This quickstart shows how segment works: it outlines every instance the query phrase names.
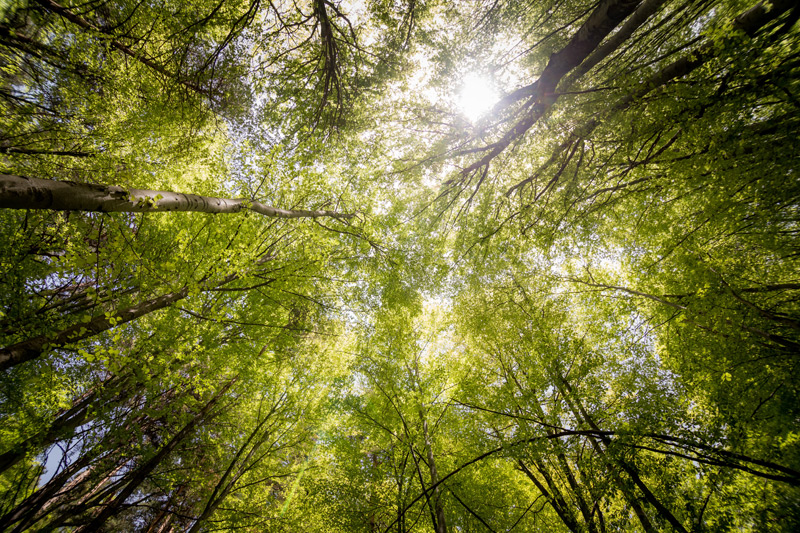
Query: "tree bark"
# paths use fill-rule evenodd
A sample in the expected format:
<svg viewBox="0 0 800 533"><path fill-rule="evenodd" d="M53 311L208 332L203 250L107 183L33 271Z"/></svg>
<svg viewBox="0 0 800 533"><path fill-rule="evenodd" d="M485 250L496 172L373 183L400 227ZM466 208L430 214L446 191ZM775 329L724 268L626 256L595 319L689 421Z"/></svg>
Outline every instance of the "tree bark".
<svg viewBox="0 0 800 533"><path fill-rule="evenodd" d="M115 478L116 474L128 465L132 456L127 452L141 430L146 432L158 425L159 421L143 413L154 409L158 410L157 404L140 402L137 397L130 405L124 406L128 413L134 415L117 430L108 432L79 457L8 513L0 518L0 524L18 524L12 533L19 533L32 527L36 523L47 519L49 515L55 515L42 530L48 531L58 527L77 517L87 520L84 514L87 510L98 508L102 501L113 494L128 482L130 475L129 468L122 477ZM158 402L174 399L172 388L150 400ZM116 421L109 421L113 427ZM82 448L86 447L85 441Z"/></svg>
<svg viewBox="0 0 800 533"><path fill-rule="evenodd" d="M496 110L507 106L515 101L528 98L535 104L526 115L511 128L491 149L485 156L462 171L461 175L466 175L486 165L517 139L521 137L534 125L557 100L556 88L563 77L569 72L580 65L597 47L601 42L616 26L633 12L640 3L640 0L603 0L573 36L569 43L559 51L552 54L540 77L534 82L513 92L496 105Z"/></svg>
<svg viewBox="0 0 800 533"><path fill-rule="evenodd" d="M203 89L196 84L181 78L177 75L169 71L163 66L148 58L140 51L134 51L122 43L112 38L109 43L113 48L141 63L158 73L166 77L176 81L182 85L203 96L208 97L213 96L209 92ZM99 28L98 28L82 17L75 13L51 0L34 0L40 5L46 9L77 25L83 29L93 31L102 34L108 34Z"/></svg>
<svg viewBox="0 0 800 533"><path fill-rule="evenodd" d="M183 440L187 438L197 424L206 420L214 407L227 391L235 382L237 378L233 378L205 404L205 406L152 457L136 469L130 476L130 480L90 523L79 530L88 532L100 530L107 519L116 513L125 501L136 489L167 457Z"/></svg>
<svg viewBox="0 0 800 533"><path fill-rule="evenodd" d="M596 533L597 529L594 523L593 517L586 500L582 484L580 484L573 473L562 447L559 439L553 439L552 443L554 450L556 459L563 475L567 482L580 511L586 525L586 530L590 533ZM537 467L551 488L551 492L555 494L557 490L552 477L546 472L547 466L544 461L536 461ZM545 418L545 413L538 403L534 400L533 404L537 414L543 421ZM549 427L545 427L545 431L549 436L554 433L553 429ZM573 520L578 524L577 515Z"/></svg>
<svg viewBox="0 0 800 533"><path fill-rule="evenodd" d="M621 112L629 108L653 91L663 88L669 82L688 75L718 54L718 48L712 41L687 55L667 65L640 84L639 88L620 98L605 115ZM753 36L767 24L791 8L793 3L788 0L776 0L771 4L772 9L767 10L762 2L737 16L733 22L733 27ZM593 118L573 130L572 134L553 152L548 160L530 177L509 188L504 195L508 196L530 183L548 167L558 160L561 154L579 140L588 137L603 121L599 118ZM506 143L504 136L502 143L480 161L468 168L479 167L479 163L486 164L503 150L516 138L520 136L531 127L532 123ZM506 137L515 131L516 126Z"/></svg>
<svg viewBox="0 0 800 533"><path fill-rule="evenodd" d="M327 217L339 219L352 219L355 214L345 214L324 210L304 210L282 209L245 199L234 199L211 197L167 191L159 191L80 183L65 181L59 181L0 174L0 208L21 209L45 209L62 211L115 212L199 212L217 214L233 213L249 210L268 217L287 218L314 218Z"/></svg>
<svg viewBox="0 0 800 533"><path fill-rule="evenodd" d="M614 51L623 43L663 5L668 0L644 0L628 18L618 31L613 34L599 46L574 70L561 81L559 85L563 85L567 87L571 85Z"/></svg>
<svg viewBox="0 0 800 533"><path fill-rule="evenodd" d="M188 483L185 482L178 487L170 496L167 501L153 520L149 523L145 533L164 533L170 525L176 513L172 510L174 502L183 496L187 489Z"/></svg>
<svg viewBox="0 0 800 533"><path fill-rule="evenodd" d="M670 510L666 508L656 496L652 492L639 475L635 467L623 460L612 456L613 462L626 472L633 482L643 493L647 502L651 504L666 521L669 522L673 529L681 533L688 533L684 526L677 519ZM572 387L562 376L558 376L558 380L561 382L559 388L565 400L575 416L580 422L581 418L592 430L600 431L598 427L583 406L579 398L572 394ZM607 450L610 443L610 439L602 434L598 436ZM608 453L602 453L603 457L608 457ZM599 446L595 449L599 451Z"/></svg>
<svg viewBox="0 0 800 533"><path fill-rule="evenodd" d="M426 409L424 403L419 403L418 412L422 426L425 451L430 477L430 485L432 489L432 495L434 526L435 533L447 533L447 528L446 519L443 506L441 490L439 486L442 480L440 480L433 452L429 429ZM422 388L419 373L419 360L415 357L413 369L408 367L409 375L420 394L420 398L424 398L425 394ZM420 473L420 480L422 484L422 477Z"/></svg>

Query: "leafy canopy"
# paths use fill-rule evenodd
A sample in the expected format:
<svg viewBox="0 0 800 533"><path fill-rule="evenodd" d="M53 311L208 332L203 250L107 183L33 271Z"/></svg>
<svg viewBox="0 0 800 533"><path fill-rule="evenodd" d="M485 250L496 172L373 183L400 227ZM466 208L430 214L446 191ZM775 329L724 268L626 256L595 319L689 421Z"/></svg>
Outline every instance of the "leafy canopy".
<svg viewBox="0 0 800 533"><path fill-rule="evenodd" d="M27 0L0 6L0 202L0 322L0 523L5 531L436 531L794 531L800 524L800 387L799 221L800 9L788 0L398 1L76 1ZM170 193L187 204L181 212L165 212L152 197L144 209L108 210L108 193L130 206L134 189ZM84 195L67 212L36 208L67 181ZM268 205L298 218L264 216L247 208ZM207 208L217 199L240 202L229 212ZM15 184L36 183L23 196Z"/></svg>

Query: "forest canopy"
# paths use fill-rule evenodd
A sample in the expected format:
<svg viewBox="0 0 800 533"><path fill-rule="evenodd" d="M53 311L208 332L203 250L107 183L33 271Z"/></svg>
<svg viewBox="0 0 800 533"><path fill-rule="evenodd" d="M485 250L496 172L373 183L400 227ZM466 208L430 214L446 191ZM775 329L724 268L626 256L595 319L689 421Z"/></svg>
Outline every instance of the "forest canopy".
<svg viewBox="0 0 800 533"><path fill-rule="evenodd" d="M797 531L800 526L800 6L790 0L270 0L58 0L10 0L0 10L0 531L248 531L415 532Z"/></svg>

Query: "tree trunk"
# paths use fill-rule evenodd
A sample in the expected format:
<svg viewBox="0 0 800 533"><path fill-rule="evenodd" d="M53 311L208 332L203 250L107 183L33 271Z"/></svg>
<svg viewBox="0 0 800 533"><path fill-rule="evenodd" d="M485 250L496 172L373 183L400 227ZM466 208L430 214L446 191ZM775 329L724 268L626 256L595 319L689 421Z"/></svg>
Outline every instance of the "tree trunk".
<svg viewBox="0 0 800 533"><path fill-rule="evenodd" d="M60 415L46 428L0 455L0 473L4 472L19 462L32 448L43 448L64 437L67 433L72 431L86 421L90 405L97 395L97 389L93 389L76 400L71 408Z"/></svg>
<svg viewBox="0 0 800 533"><path fill-rule="evenodd" d="M666 508L641 479L634 466L621 459L612 456L613 462L626 472L633 482L643 493L647 502L653 506L663 518L667 520L675 531L682 533L688 533L682 524L677 519L670 510ZM580 400L577 396L572 395L572 386L561 376L557 376L563 387L559 386L563 397L578 420L583 420L592 430L600 431L598 427L583 406ZM610 442L608 437L601 434L598 436L607 449ZM608 453L603 453L603 457L608 457ZM598 445L595 450L600 450Z"/></svg>
<svg viewBox="0 0 800 533"><path fill-rule="evenodd" d="M428 422L423 405L419 411L422 423L423 433L425 448L431 479L431 486L433 486L433 500L436 517L436 533L447 533L447 527L439 483L439 477L432 449L432 446L429 434Z"/></svg>
<svg viewBox="0 0 800 533"><path fill-rule="evenodd" d="M587 532L596 533L597 529L594 523L591 511L585 497L584 489L582 484L578 482L566 457L559 439L552 439L552 445L554 449L556 459L564 478L566 479L576 501L579 509L586 525ZM547 466L542 460L535 463L545 479L551 487L551 492L555 493L557 489L552 481L552 477L546 474L545 470ZM533 408L542 421L546 416L540 404L535 401L532 402ZM547 435L551 436L555 433L551 427L544 426ZM577 525L577 516L574 521ZM514 381L519 385L515 377Z"/></svg>
<svg viewBox="0 0 800 533"><path fill-rule="evenodd" d="M592 511L586 501L586 492L573 473L560 442L558 438L553 438L555 432L552 426L544 426L545 431L553 446L557 462L561 471L562 477L566 479L586 525L587 532L596 533L597 529L594 522ZM549 499L551 504L568 527L573 530L581 530L577 515L573 514L571 510L572 506L567 504L561 492L548 471L546 463L538 459L535 464L550 488L551 497L545 492L541 493ZM543 421L547 417L539 402L535 401L530 404L537 416ZM520 392L526 393L510 366L504 368ZM538 482L534 480L533 474L520 461L520 465L527 476L536 482L537 488L541 488ZM560 425L560 421L555 422Z"/></svg>
<svg viewBox="0 0 800 533"><path fill-rule="evenodd" d="M89 520L84 513L88 510L97 509L105 499L111 496L129 481L132 473L128 468L124 475L115 479L116 474L127 466L133 456L127 453L139 432L148 430L158 424L157 420L143 413L159 408L152 401L168 401L174 398L174 389L168 389L149 403L143 403L137 400L127 406L127 410L135 416L123 424L119 430L108 433L85 453L5 516L0 519L0 523L21 521L12 533L18 533L45 519L52 514L56 515L43 530L50 530L61 526L77 517Z"/></svg>
<svg viewBox="0 0 800 533"><path fill-rule="evenodd" d="M37 358L48 348L57 348L91 337L108 330L117 325L129 322L155 311L166 308L172 304L185 298L189 293L188 286L178 291L154 298L125 309L118 310L111 317L106 314L95 317L87 322L79 323L69 327L53 335L41 335L15 344L0 350L0 370L4 370L24 362Z"/></svg>
<svg viewBox="0 0 800 533"><path fill-rule="evenodd" d="M167 307L189 296L190 290L188 286L177 291L157 297L127 308L118 310L113 313L105 313L91 319L87 322L76 324L52 335L42 335L22 341L8 347L0 349L0 371L39 357L48 348L55 348L83 340L108 330L118 325L129 322L153 312ZM213 283L206 279L200 280L200 291L219 288L239 278L239 274L230 274L218 282ZM257 262L260 264L273 259L273 256L264 256Z"/></svg>
<svg viewBox="0 0 800 533"><path fill-rule="evenodd" d="M706 44L689 54L667 65L641 83L638 89L627 94L615 102L605 114L618 113L627 109L653 91L661 88L671 81L688 75L714 57L718 51L718 46L712 42ZM735 18L733 26L751 35L792 7L792 2L787 0L775 0L772 4L772 9L768 10L760 3ZM588 137L603 121L599 118L593 118L574 129L570 137L559 146L533 176L524 180L509 188L505 194L509 196L515 191L530 183L546 168L559 159L560 155L578 140ZM502 146L498 146L477 163L470 166L468 170L486 164L508 146L512 141L520 136L532 126L533 121L523 130L516 134L506 142L506 137L515 132L519 124L501 140ZM506 97L510 98L522 89ZM573 80L564 80L569 84ZM614 35L608 41L614 40ZM520 99L525 95L516 97Z"/></svg>
<svg viewBox="0 0 800 533"><path fill-rule="evenodd" d="M186 491L188 485L187 483L183 483L171 494L167 501L153 520L149 523L145 533L164 533L170 525L175 515L175 514L172 510L174 502L180 498Z"/></svg>
<svg viewBox="0 0 800 533"><path fill-rule="evenodd" d="M138 487L168 456L182 441L188 437L197 424L206 420L217 403L235 382L236 378L230 380L222 389L209 400L200 412L195 416L163 446L159 450L156 454L139 467L131 474L127 483L117 494L90 523L81 529L81 531L99 531L108 518L115 514L126 500Z"/></svg>
<svg viewBox="0 0 800 533"><path fill-rule="evenodd" d="M574 533L580 533L580 527L571 507L566 502L544 469L540 468L539 469L552 492L548 491L544 485L533 473L521 459L517 463L520 469L533 483L550 504L556 513L568 529Z"/></svg>
<svg viewBox="0 0 800 533"><path fill-rule="evenodd" d="M429 472L431 480L433 509L432 511L435 533L447 533L447 525L441 495L440 480L433 452L429 429L426 409L424 403L420 403L418 409L418 414L422 424L424 444ZM419 374L419 360L415 357L413 368L408 368L409 375L420 394L420 398L424 398L425 395L421 385ZM422 477L420 472L420 480L422 485Z"/></svg>
<svg viewBox="0 0 800 533"><path fill-rule="evenodd" d="M241 476L247 471L249 463L253 456L264 443L269 435L269 430L262 431L264 426L271 418L279 404L275 404L272 409L251 433L246 441L237 451L223 475L217 483L202 512L187 533L194 533L199 530L204 521L208 519L225 499ZM255 442L240 465L236 468L242 455L253 440L261 433L260 438Z"/></svg>
<svg viewBox="0 0 800 533"><path fill-rule="evenodd" d="M72 489L84 482L93 472L97 465L92 463L96 461L101 462L107 458L100 456L106 443L102 442L92 448L59 473L0 518L0 522L7 527L20 522L13 531L22 531L30 527L34 523L43 518L43 511L51 509L67 498Z"/></svg>
<svg viewBox="0 0 800 533"><path fill-rule="evenodd" d="M125 189L121 187L42 179L0 174L0 208L21 209L45 209L62 211L115 212L199 212L217 214L233 213L249 210L268 217L285 218L312 218L329 217L339 219L352 219L355 214L345 214L324 210L297 210L276 208L252 200L210 197L166 191L135 189Z"/></svg>
<svg viewBox="0 0 800 533"><path fill-rule="evenodd" d="M491 149L485 156L462 171L462 175L466 175L486 165L517 139L521 137L534 125L557 100L556 89L560 81L568 72L577 67L591 54L606 36L623 20L634 11L641 0L602 0L565 47L550 56L548 63L538 79L533 83L515 91L502 100L495 108L497 110L521 99L530 99L534 104L526 116L511 128Z"/></svg>
<svg viewBox="0 0 800 533"><path fill-rule="evenodd" d="M614 51L624 42L643 24L668 0L644 0L628 18L619 30L609 37L599 46L574 70L559 84L568 87L585 74Z"/></svg>
<svg viewBox="0 0 800 533"><path fill-rule="evenodd" d="M60 517L55 520L61 520L64 515L70 516L78 514L87 508L86 501L99 490L112 474L128 462L128 458L117 451L130 442L137 432L131 431L136 426L140 431L149 427L153 422L145 415L139 414L125 424L121 432L112 432L108 433L79 457L0 519L0 523L12 524L18 521L21 523L15 528L14 533L25 530L48 515L57 511ZM146 406L135 399L128 409L132 413L142 413ZM82 449L87 446L84 442Z"/></svg>
<svg viewBox="0 0 800 533"><path fill-rule="evenodd" d="M164 76L175 81L197 93L206 97L212 96L209 92L188 80L182 79L177 75L168 71L166 68L148 58L140 51L134 51L117 40L110 39L109 44L115 49L119 51ZM79 15L62 6L51 0L35 0L39 5L86 30L94 31L100 34L104 34L104 32Z"/></svg>

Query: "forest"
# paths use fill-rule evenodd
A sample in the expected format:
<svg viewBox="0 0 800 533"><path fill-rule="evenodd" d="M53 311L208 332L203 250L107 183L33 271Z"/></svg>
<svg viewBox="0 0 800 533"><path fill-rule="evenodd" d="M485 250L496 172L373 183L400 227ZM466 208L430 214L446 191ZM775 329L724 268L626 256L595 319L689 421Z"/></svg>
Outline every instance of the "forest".
<svg viewBox="0 0 800 533"><path fill-rule="evenodd" d="M5 0L0 3L0 531L433 533L799 531L800 517L800 5L788 0Z"/></svg>

